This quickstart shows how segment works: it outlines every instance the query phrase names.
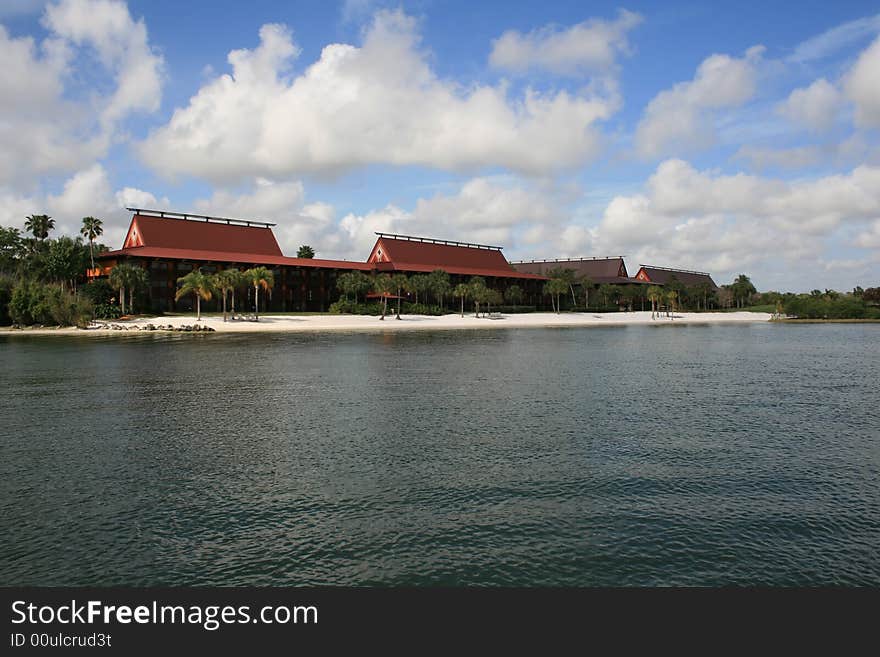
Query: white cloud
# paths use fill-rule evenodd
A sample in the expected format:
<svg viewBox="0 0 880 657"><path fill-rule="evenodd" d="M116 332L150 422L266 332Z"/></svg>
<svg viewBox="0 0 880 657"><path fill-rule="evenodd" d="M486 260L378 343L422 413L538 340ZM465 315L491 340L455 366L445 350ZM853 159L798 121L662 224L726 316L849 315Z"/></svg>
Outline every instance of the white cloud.
<svg viewBox="0 0 880 657"><path fill-rule="evenodd" d="M756 46L749 49L743 58L735 58L721 54L712 55L701 63L693 80L679 83L661 92L650 101L636 130L635 139L636 150L641 157L649 159L658 157L668 152L682 153L712 146L715 140L714 112L720 109L740 106L755 94L757 68L764 47Z"/></svg>
<svg viewBox="0 0 880 657"><path fill-rule="evenodd" d="M822 77L814 82L808 87L795 89L784 102L777 107L778 113L795 123L805 127L815 132L824 132L831 128L839 114L841 108L842 100L840 93L836 87Z"/></svg>
<svg viewBox="0 0 880 657"><path fill-rule="evenodd" d="M47 213L56 221L56 234L78 236L83 216L96 216L103 221L104 233L99 240L112 248L120 248L131 216L124 208L131 199L151 198L154 206L157 202L152 194L133 188L113 192L105 169L100 163L94 163L77 172L65 181L59 193L42 195L38 193L29 195L16 193L10 188L0 188L0 225L22 228L27 215ZM168 204L168 199L162 199L158 204Z"/></svg>
<svg viewBox="0 0 880 657"><path fill-rule="evenodd" d="M429 65L427 55L420 50L415 20L399 12L379 12L365 34L362 47L334 43L325 47L318 61L290 80L283 75L297 51L288 32L282 26L266 25L260 31L261 43L256 49L231 52L232 75L223 75L204 85L185 107L176 110L169 123L156 131L140 147L141 158L163 175L193 175L226 184L258 176L282 179L298 173L332 173L367 164L420 165L454 170L498 166L534 173L576 166L598 153L600 139L593 125L614 113L617 97L538 93L529 89L519 98L510 98L505 86L461 85L438 78Z"/></svg>
<svg viewBox="0 0 880 657"><path fill-rule="evenodd" d="M878 38L861 54L853 67L846 77L844 86L848 97L856 106L856 123L863 126L880 127L880 38Z"/></svg>
<svg viewBox="0 0 880 657"><path fill-rule="evenodd" d="M860 248L871 249L876 249L880 250L880 219L876 220L866 230L858 234L854 241L854 245Z"/></svg>
<svg viewBox="0 0 880 657"><path fill-rule="evenodd" d="M158 108L161 96L161 58L151 51L143 22L132 21L125 3L108 0L64 0L47 6L43 22L49 34L40 44L30 37L13 38L0 24L0 131L0 184L14 182L25 185L41 174L68 173L105 154L114 136L117 123L131 111L152 111ZM107 94L97 93L102 74L113 78ZM89 79L89 87L84 93L78 86Z"/></svg>
<svg viewBox="0 0 880 657"><path fill-rule="evenodd" d="M870 37L880 32L880 14L857 19L832 28L799 44L787 60L793 63L804 63L825 58L858 40Z"/></svg>
<svg viewBox="0 0 880 657"><path fill-rule="evenodd" d="M494 41L489 63L494 68L516 73L523 73L533 70L542 70L564 75L577 75L597 71L603 72L613 68L618 55L629 53L628 32L642 21L641 15L621 9L618 18L612 21L593 19L562 29L554 26L547 26L526 34L513 30L508 31Z"/></svg>
<svg viewBox="0 0 880 657"><path fill-rule="evenodd" d="M734 156L734 159L742 159L749 162L750 168L761 171L767 168L798 169L812 166L818 163L823 153L822 149L816 146L806 146L780 149L757 147L747 145L740 148Z"/></svg>
<svg viewBox="0 0 880 657"><path fill-rule="evenodd" d="M780 261L798 267L800 276L812 273L804 263L824 255L829 242L844 224L857 225L880 218L880 168L861 166L847 174L793 182L742 174L727 175L697 170L682 160L669 160L660 164L640 194L616 197L609 204L591 237L594 248L600 253L625 253L640 262L708 270L724 279L748 267L767 270ZM789 277L787 284L791 286L796 283Z"/></svg>

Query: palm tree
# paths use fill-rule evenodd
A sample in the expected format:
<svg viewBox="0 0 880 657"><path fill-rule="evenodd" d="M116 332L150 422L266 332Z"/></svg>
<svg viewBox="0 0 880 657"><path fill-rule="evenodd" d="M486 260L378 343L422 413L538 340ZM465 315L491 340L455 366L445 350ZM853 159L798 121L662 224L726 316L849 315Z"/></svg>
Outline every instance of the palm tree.
<svg viewBox="0 0 880 657"><path fill-rule="evenodd" d="M559 315L561 308L561 302L560 297L569 290L569 286L567 282L560 278L553 278L545 284L543 292L551 297L551 303L554 311Z"/></svg>
<svg viewBox="0 0 880 657"><path fill-rule="evenodd" d="M274 287L274 273L266 267L260 266L248 270L244 272L245 277L249 280L254 287L255 295L255 321L259 321L259 290L261 288L267 291Z"/></svg>
<svg viewBox="0 0 880 657"><path fill-rule="evenodd" d="M387 274L383 273L375 277L373 288L382 295L383 305L382 317L381 315L380 320L384 320L387 312L387 295L390 294L394 287L394 283L391 277Z"/></svg>
<svg viewBox="0 0 880 657"><path fill-rule="evenodd" d="M504 293L504 299L509 303L514 306L518 305L522 301L523 297L523 292L520 286L514 284L507 288Z"/></svg>
<svg viewBox="0 0 880 657"><path fill-rule="evenodd" d="M652 321L655 317L659 303L663 297L663 291L661 287L657 286L649 286L646 297L651 301L652 307Z"/></svg>
<svg viewBox="0 0 880 657"><path fill-rule="evenodd" d="M47 215L31 215L26 218L25 229L33 234L36 239L45 240L48 236L49 232L55 228L55 223L53 219Z"/></svg>
<svg viewBox="0 0 880 657"><path fill-rule="evenodd" d="M197 304L197 321L201 321L200 308L200 301L203 299L208 301L212 298L213 286L210 276L203 274L199 268L182 277L178 278L178 283L182 285L177 291L175 295L175 301L188 294L194 294Z"/></svg>
<svg viewBox="0 0 880 657"><path fill-rule="evenodd" d="M211 277L213 286L222 296L222 301L223 321L227 322L227 296L236 286L240 277L238 270L233 268L219 271Z"/></svg>
<svg viewBox="0 0 880 657"><path fill-rule="evenodd" d="M132 314L134 313L134 296L135 292L149 285L149 277L147 271L141 267L135 266L131 266L131 270L128 276L129 309Z"/></svg>
<svg viewBox="0 0 880 657"><path fill-rule="evenodd" d="M576 280L582 287L584 293L585 303L585 310L589 310L589 291L594 286L594 282L589 276L585 274L580 277Z"/></svg>
<svg viewBox="0 0 880 657"><path fill-rule="evenodd" d="M231 317L234 321L236 316L235 307L236 291L245 284L245 277L243 272L237 268L233 267L222 271L230 283L231 299Z"/></svg>
<svg viewBox="0 0 880 657"><path fill-rule="evenodd" d="M396 289L397 297L397 306L396 319L400 320L401 299L402 293L406 288L408 284L408 279L406 275L401 273L393 275L392 280Z"/></svg>
<svg viewBox="0 0 880 657"><path fill-rule="evenodd" d="M475 276L470 279L468 284L470 291L470 297L474 300L475 306L475 315L478 319L480 312L480 303L484 300L488 290L484 278L479 276Z"/></svg>
<svg viewBox="0 0 880 657"><path fill-rule="evenodd" d="M665 296L668 303L667 315L670 315L670 309L671 311L671 319L674 319L674 315L676 307L676 302L678 298L678 291L674 290L665 290Z"/></svg>
<svg viewBox="0 0 880 657"><path fill-rule="evenodd" d="M299 247L296 258L313 259L315 256L315 251L311 246L307 245L303 245Z"/></svg>
<svg viewBox="0 0 880 657"><path fill-rule="evenodd" d="M461 316L463 319L464 313L464 306L466 298L471 294L471 288L468 284L460 283L453 289L452 294L453 298L460 298L461 302Z"/></svg>
<svg viewBox="0 0 880 657"><path fill-rule="evenodd" d="M125 291L136 286L141 286L145 284L146 272L139 267L138 268L125 262L120 265L116 265L110 272L110 284L115 290L119 290L119 305L123 315L125 314ZM129 292L129 299L133 301L133 293Z"/></svg>
<svg viewBox="0 0 880 657"><path fill-rule="evenodd" d="M435 296L442 308L445 295L449 294L451 290L451 285L449 275L447 272L441 269L436 269L429 274L428 286L430 290Z"/></svg>
<svg viewBox="0 0 880 657"><path fill-rule="evenodd" d="M93 251L95 238L103 234L103 228L101 219L89 216L82 219L82 226L80 230L81 235L88 239L90 252L91 268L95 268Z"/></svg>

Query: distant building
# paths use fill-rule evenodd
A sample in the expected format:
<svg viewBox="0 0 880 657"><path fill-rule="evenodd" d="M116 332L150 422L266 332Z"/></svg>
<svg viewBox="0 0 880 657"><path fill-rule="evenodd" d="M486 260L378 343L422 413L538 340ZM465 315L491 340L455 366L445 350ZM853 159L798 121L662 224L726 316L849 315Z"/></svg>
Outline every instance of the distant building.
<svg viewBox="0 0 880 657"><path fill-rule="evenodd" d="M527 304L540 305L544 276L517 271L508 263L499 247L380 233L367 262L287 257L283 255L269 223L162 211L129 208L134 214L121 249L98 255L96 268L89 273L92 278L106 276L118 263L127 262L146 269L149 275L148 306L155 312L190 311L192 299L176 301L177 279L197 268L208 274L230 268L245 269L256 266L265 266L274 272L275 286L266 297L268 311L325 311L339 296L335 281L340 274L351 271L361 271L368 274L383 272L413 274L441 269L449 273L453 284L468 280L473 276L483 276L489 286L502 291L515 283L522 288ZM209 311L217 303L212 301L206 306Z"/></svg>
<svg viewBox="0 0 880 657"><path fill-rule="evenodd" d="M709 273L695 271L645 265L640 265L640 268L635 277L636 279L644 282L662 286L668 284L670 280L674 277L686 287L693 287L702 284L708 285L711 290L716 290L719 288L711 277Z"/></svg>
<svg viewBox="0 0 880 657"><path fill-rule="evenodd" d="M511 263L514 268L521 272L548 276L550 271L557 268L573 270L577 276L588 276L595 285L608 284L639 284L639 282L629 277L622 255L617 257L602 257L570 259L515 261Z"/></svg>

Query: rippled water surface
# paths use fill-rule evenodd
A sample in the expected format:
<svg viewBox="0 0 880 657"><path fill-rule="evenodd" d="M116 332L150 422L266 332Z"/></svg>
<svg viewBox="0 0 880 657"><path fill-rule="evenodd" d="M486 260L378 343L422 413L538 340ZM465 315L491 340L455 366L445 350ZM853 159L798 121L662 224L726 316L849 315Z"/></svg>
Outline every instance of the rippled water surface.
<svg viewBox="0 0 880 657"><path fill-rule="evenodd" d="M386 334L113 336L108 338L0 337L0 585L590 585L845 584L880 585L880 325L684 326Z"/></svg>

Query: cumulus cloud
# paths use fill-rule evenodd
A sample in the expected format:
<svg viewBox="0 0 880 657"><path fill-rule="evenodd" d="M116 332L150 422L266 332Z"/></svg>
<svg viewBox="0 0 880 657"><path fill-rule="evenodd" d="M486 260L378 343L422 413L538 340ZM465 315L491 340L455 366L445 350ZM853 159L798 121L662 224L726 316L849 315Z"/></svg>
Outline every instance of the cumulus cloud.
<svg viewBox="0 0 880 657"><path fill-rule="evenodd" d="M876 249L880 250L880 219L876 220L866 229L858 234L854 241L854 245L860 248L871 249Z"/></svg>
<svg viewBox="0 0 880 657"><path fill-rule="evenodd" d="M47 6L42 22L50 34L40 43L29 37L14 38L0 25L0 126L0 183L25 183L39 175L71 172L106 153L113 138L117 123L132 111L153 111L158 108L161 96L161 57L151 52L144 23L133 21L125 4L114 0L62 0ZM96 84L84 92L76 87L83 78L90 79L101 75L111 75L110 91L105 94L95 92Z"/></svg>
<svg viewBox="0 0 880 657"><path fill-rule="evenodd" d="M842 98L836 87L822 77L814 82L808 87L795 89L784 102L777 107L778 113L793 122L816 132L824 132L831 128L835 121L841 108Z"/></svg>
<svg viewBox="0 0 880 657"><path fill-rule="evenodd" d="M507 31L494 41L489 60L491 67L514 73L542 70L561 75L579 75L597 71L602 72L613 68L618 56L629 53L628 33L643 20L641 15L622 9L615 20L593 19L565 28L550 25L525 34L515 30Z"/></svg>
<svg viewBox="0 0 880 657"><path fill-rule="evenodd" d="M679 83L661 92L650 101L636 129L635 144L638 154L643 158L652 159L669 152L679 153L701 149L713 145L715 138L714 112L721 109L740 106L751 98L755 93L758 64L764 49L760 45L749 49L741 59L721 54L712 55L701 63L693 80Z"/></svg>
<svg viewBox="0 0 880 657"><path fill-rule="evenodd" d="M26 215L47 213L56 220L56 234L78 235L82 218L86 216L95 216L103 220L104 232L99 241L113 248L121 247L131 214L124 209L132 199L143 200L148 197L152 201L151 205L168 204L168 199L157 200L151 193L129 187L114 193L105 168L99 163L94 163L70 175L57 194L18 194L8 188L0 188L0 225L23 228Z"/></svg>
<svg viewBox="0 0 880 657"><path fill-rule="evenodd" d="M856 122L860 125L870 127L880 127L880 36L866 50L861 53L856 63L846 77L845 84L845 90L848 97L856 106Z"/></svg>
<svg viewBox="0 0 880 657"><path fill-rule="evenodd" d="M744 174L726 175L698 170L683 160L669 160L660 164L640 194L615 197L608 205L599 224L589 236L598 252L626 253L640 262L705 269L727 277L748 266L766 266L779 261L802 264L804 259L815 259L824 253L829 238L844 224L859 225L880 218L880 168L864 166L855 168L847 174L793 182Z"/></svg>
<svg viewBox="0 0 880 657"><path fill-rule="evenodd" d="M807 146L777 149L751 146L747 145L740 148L734 156L734 159L746 160L752 169L760 171L769 168L792 169L799 169L818 164L823 153L822 149L816 146Z"/></svg>
<svg viewBox="0 0 880 657"><path fill-rule="evenodd" d="M365 32L362 46L331 44L324 48L318 61L290 79L284 75L298 51L286 27L266 24L260 31L260 44L256 49L233 51L228 58L233 71L207 82L185 107L176 110L169 123L155 131L139 148L144 162L165 175L191 175L226 184L258 176L280 179L303 173L332 173L367 164L418 165L455 170L496 166L533 173L576 166L598 153L600 139L593 124L612 115L618 103L614 96L574 95L564 91L546 95L529 89L520 97L511 99L505 86L463 85L441 79L431 69L427 55L420 49L416 21L400 12L381 11Z"/></svg>

